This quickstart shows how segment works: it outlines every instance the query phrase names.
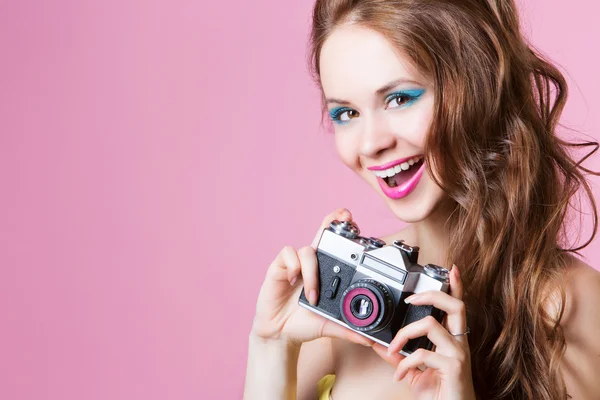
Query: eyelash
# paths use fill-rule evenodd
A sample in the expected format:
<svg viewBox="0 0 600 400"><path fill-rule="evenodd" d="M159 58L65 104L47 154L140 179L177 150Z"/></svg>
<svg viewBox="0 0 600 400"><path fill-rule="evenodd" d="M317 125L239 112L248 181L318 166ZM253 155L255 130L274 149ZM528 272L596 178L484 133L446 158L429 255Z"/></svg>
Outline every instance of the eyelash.
<svg viewBox="0 0 600 400"><path fill-rule="evenodd" d="M411 90L416 94L412 94L407 91L396 92L389 95L386 99L386 106L392 101L399 98L403 97L408 100L402 104L399 104L397 108L404 108L413 103L423 94L424 90ZM349 122L350 121L342 121L340 118L343 113L350 111L356 111L351 108L345 107L339 107L331 110L330 115L331 118L335 123L342 124Z"/></svg>

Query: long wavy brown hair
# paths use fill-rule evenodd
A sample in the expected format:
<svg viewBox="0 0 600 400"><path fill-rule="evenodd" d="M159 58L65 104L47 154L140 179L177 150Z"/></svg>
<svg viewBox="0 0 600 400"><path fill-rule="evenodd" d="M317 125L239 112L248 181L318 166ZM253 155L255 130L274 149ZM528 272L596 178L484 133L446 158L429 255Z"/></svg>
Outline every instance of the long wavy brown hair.
<svg viewBox="0 0 600 400"><path fill-rule="evenodd" d="M356 24L381 33L422 73L435 83L435 112L425 148L428 169L432 177L454 202L454 209L447 223L451 236L447 262L460 266L466 294L474 386L479 399L564 399L568 396L559 365L566 346L561 324L566 298L561 282L574 254L593 241L597 227L597 213L594 199L585 174L595 174L580 164L599 148L596 142L573 143L559 138L556 129L567 98L567 85L562 73L522 36L514 0L317 0L313 13L309 60L315 82L320 86L320 50L333 29L342 24ZM590 200L593 228L590 238L578 247L569 245L568 230L572 210L578 211L583 198ZM576 162L576 149L587 146L594 148Z"/></svg>

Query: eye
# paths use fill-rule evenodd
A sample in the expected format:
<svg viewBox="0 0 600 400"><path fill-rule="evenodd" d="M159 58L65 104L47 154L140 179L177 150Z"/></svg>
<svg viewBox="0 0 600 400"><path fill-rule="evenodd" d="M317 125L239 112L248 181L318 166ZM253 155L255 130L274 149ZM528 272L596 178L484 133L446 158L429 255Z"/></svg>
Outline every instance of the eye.
<svg viewBox="0 0 600 400"><path fill-rule="evenodd" d="M399 94L392 97L388 104L388 108L395 108L399 106L401 106L405 104L411 100L412 99L403 94Z"/></svg>
<svg viewBox="0 0 600 400"><path fill-rule="evenodd" d="M410 105L420 98L424 91L423 89L417 89L415 90L409 90L397 92L391 94L386 98L386 102L387 108L402 108L406 107Z"/></svg>
<svg viewBox="0 0 600 400"><path fill-rule="evenodd" d="M346 123L353 119L358 117L359 115L358 111L347 107L340 107L334 109L330 111L330 116L333 121L340 124Z"/></svg>

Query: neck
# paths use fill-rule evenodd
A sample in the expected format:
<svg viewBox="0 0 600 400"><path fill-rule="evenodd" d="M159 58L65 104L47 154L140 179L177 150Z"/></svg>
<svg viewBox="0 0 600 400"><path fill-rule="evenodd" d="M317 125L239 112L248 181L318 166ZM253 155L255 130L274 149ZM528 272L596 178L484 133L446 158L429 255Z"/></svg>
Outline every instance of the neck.
<svg viewBox="0 0 600 400"><path fill-rule="evenodd" d="M419 264L424 265L430 263L445 267L449 269L451 265L446 265L447 252L450 240L446 223L454 207L454 203L448 200L442 203L424 220L411 224L408 229L410 229L416 245L420 247Z"/></svg>

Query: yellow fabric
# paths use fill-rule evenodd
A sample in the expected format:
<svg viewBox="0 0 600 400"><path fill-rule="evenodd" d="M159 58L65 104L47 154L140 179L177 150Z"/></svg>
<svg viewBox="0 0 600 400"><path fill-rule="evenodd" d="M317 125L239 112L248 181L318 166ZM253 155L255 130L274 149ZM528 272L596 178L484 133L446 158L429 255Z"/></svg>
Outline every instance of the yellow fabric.
<svg viewBox="0 0 600 400"><path fill-rule="evenodd" d="M331 392L333 386L335 381L335 374L329 374L320 379L318 383L318 400L330 400Z"/></svg>

